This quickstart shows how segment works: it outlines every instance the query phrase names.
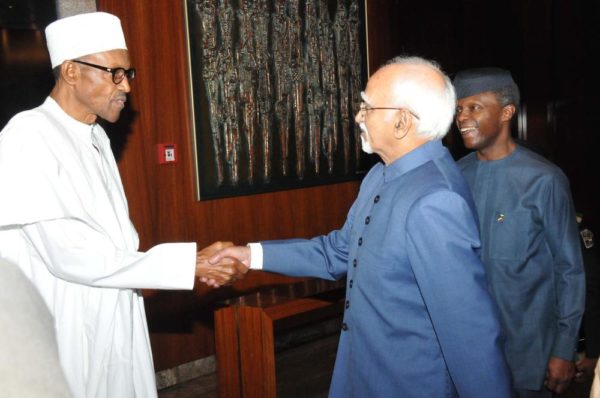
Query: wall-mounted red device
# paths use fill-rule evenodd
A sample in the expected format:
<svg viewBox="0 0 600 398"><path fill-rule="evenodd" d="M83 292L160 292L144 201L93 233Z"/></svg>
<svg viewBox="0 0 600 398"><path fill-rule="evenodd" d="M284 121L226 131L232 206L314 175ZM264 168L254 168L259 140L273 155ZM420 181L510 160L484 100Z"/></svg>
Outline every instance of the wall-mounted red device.
<svg viewBox="0 0 600 398"><path fill-rule="evenodd" d="M177 162L177 157L176 144L172 143L162 143L157 145L158 164L172 164Z"/></svg>

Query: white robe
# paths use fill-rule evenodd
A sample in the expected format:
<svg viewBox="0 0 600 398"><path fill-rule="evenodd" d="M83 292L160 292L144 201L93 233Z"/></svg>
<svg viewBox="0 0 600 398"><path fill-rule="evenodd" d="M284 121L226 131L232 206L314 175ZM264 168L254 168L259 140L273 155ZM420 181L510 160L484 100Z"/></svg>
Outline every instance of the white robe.
<svg viewBox="0 0 600 398"><path fill-rule="evenodd" d="M49 98L39 107L16 115L0 133L0 257L18 265L39 290L54 317L61 363L75 397L113 398L126 397L155 398L156 390L152 358L142 295L135 289L193 289L194 280L196 243L174 243L159 245L144 253L138 251L138 236L129 218L127 203L108 137L99 125L87 125L68 116L53 99Z"/></svg>

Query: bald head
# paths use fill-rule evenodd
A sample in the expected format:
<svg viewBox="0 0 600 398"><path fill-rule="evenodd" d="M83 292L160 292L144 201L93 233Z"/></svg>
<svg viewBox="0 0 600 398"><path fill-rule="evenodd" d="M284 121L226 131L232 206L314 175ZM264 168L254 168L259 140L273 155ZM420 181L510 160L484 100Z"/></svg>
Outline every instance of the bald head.
<svg viewBox="0 0 600 398"><path fill-rule="evenodd" d="M372 83L376 85L375 90L381 90L386 102L398 107L406 108L419 117L416 132L420 137L430 140L440 139L445 136L453 119L455 107L455 92L450 80L441 70L436 63L419 57L396 57L378 70L369 81L369 85Z"/></svg>
<svg viewBox="0 0 600 398"><path fill-rule="evenodd" d="M444 88L445 81L441 72L437 68L433 68L430 63L416 62L419 58L415 58L415 62L410 64L406 59L402 59L398 62L393 62L397 59L391 61L379 69L372 78L380 77L387 80L394 95L399 96L402 94L399 90L401 85L409 83L414 85L418 85L429 90L437 90L441 92Z"/></svg>
<svg viewBox="0 0 600 398"><path fill-rule="evenodd" d="M363 103L355 118L361 129L361 137L363 148L367 153L377 153L387 165L430 140L442 139L446 133L453 118L455 106L455 96L452 84L435 63L417 57L398 57L383 66L370 78L362 95Z"/></svg>

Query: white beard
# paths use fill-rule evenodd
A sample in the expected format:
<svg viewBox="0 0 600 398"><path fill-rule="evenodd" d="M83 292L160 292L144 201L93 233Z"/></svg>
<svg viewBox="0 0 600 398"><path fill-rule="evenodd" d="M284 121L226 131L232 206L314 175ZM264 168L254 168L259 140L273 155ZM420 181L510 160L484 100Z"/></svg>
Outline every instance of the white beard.
<svg viewBox="0 0 600 398"><path fill-rule="evenodd" d="M368 154L372 154L373 150L369 142L369 136L367 128L364 122L360 122L359 126L362 132L360 136L361 140L361 145L362 151Z"/></svg>

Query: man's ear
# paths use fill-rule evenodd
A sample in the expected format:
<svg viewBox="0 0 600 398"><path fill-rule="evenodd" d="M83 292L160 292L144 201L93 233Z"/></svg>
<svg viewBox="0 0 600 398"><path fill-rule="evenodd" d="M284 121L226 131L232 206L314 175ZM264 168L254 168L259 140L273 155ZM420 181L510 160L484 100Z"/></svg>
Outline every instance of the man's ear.
<svg viewBox="0 0 600 398"><path fill-rule="evenodd" d="M397 139L401 139L405 137L410 129L412 125L413 119L409 112L403 109L398 111L396 116L394 120L394 137Z"/></svg>
<svg viewBox="0 0 600 398"><path fill-rule="evenodd" d="M74 63L70 61L66 61L61 64L60 69L60 78L66 82L67 84L71 85L75 84L78 80L80 75L80 70L78 66Z"/></svg>
<svg viewBox="0 0 600 398"><path fill-rule="evenodd" d="M516 112L516 108L514 104L511 104L507 105L502 108L501 121L510 121Z"/></svg>

